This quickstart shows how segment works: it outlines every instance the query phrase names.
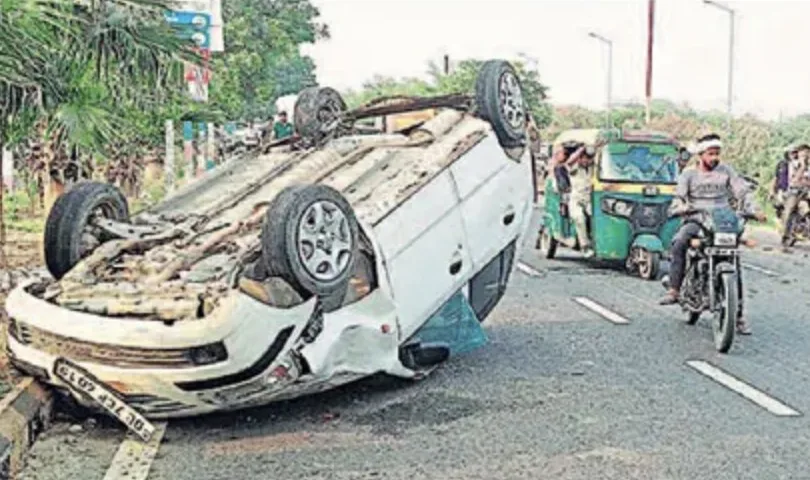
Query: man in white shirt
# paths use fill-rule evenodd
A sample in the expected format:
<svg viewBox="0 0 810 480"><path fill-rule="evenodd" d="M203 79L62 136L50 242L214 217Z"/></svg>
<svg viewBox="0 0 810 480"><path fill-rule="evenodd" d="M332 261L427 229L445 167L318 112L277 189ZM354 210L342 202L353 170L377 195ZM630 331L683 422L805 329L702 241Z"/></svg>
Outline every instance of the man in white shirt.
<svg viewBox="0 0 810 480"><path fill-rule="evenodd" d="M591 199L593 167L593 158L586 153L586 148L583 146L573 153L569 161L569 172L571 187L571 192L569 200L569 210L571 218L574 223L581 250L586 258L594 257L594 252L588 235L587 220L592 214Z"/></svg>
<svg viewBox="0 0 810 480"><path fill-rule="evenodd" d="M782 214L782 240L784 245L787 246L790 228L789 221L791 215L798 205L801 198L801 190L810 187L810 177L808 177L808 162L810 162L810 146L803 143L797 147L798 157L790 162L788 168L788 189L784 203L784 208Z"/></svg>

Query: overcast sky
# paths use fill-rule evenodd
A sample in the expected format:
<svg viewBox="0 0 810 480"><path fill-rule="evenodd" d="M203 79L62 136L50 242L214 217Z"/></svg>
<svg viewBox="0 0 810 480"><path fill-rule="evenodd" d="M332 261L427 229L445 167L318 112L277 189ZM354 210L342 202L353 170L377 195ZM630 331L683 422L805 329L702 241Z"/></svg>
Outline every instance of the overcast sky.
<svg viewBox="0 0 810 480"><path fill-rule="evenodd" d="M604 107L606 94L607 47L587 35L593 30L613 40L613 101L643 100L646 53L647 0L313 0L321 11L321 20L329 25L332 39L305 48L316 60L319 83L339 88L358 87L375 74L395 76L423 76L429 59L440 60L445 51L452 59L475 58L515 58L520 51L537 59L536 68L549 88L552 103ZM739 0L725 2L737 11L734 80L734 113L749 112L770 118L810 112L810 66L806 53L810 31L810 0ZM698 109L726 109L729 15L698 0L656 0L653 97L688 102Z"/></svg>

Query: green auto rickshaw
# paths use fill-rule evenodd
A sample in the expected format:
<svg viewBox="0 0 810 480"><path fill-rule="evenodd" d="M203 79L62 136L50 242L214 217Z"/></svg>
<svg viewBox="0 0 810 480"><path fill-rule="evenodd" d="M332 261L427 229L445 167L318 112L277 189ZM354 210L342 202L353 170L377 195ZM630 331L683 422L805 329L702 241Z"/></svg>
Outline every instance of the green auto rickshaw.
<svg viewBox="0 0 810 480"><path fill-rule="evenodd" d="M571 143L584 144L594 156L591 178L590 215L586 218L594 259L623 262L630 273L651 280L657 278L661 260L679 226L680 220L668 217L668 209L673 197L679 171L679 159L689 155L672 136L663 133L640 131L625 131L617 129L579 129L562 132L554 145ZM545 186L543 222L539 232L537 247L545 258L553 258L559 245L580 250L574 223L561 209L561 195L557 188L554 173L550 170Z"/></svg>

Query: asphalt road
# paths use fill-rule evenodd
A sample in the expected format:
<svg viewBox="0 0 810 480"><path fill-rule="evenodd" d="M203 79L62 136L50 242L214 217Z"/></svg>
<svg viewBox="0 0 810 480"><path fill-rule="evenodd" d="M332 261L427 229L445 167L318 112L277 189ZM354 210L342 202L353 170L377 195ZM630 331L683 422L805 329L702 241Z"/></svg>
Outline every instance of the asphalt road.
<svg viewBox="0 0 810 480"><path fill-rule="evenodd" d="M147 456L133 461L148 470L148 479L461 479L747 479L810 478L810 419L810 304L807 249L788 254L758 249L745 251L748 313L755 335L738 339L729 355L716 354L706 320L687 326L678 308L656 306L663 287L578 259L575 253L561 250L559 260L541 260L532 249L525 252L506 297L485 324L490 343L479 350L454 359L419 384L373 379L318 396L233 414L170 422L153 461ZM123 430L107 420L77 431L74 421L60 421L33 447L33 456L21 479L89 479L140 478L130 466L127 476L110 472L123 464L114 458L125 436ZM749 399L692 368L687 362L704 369L715 367L732 376L728 384L754 398Z"/></svg>

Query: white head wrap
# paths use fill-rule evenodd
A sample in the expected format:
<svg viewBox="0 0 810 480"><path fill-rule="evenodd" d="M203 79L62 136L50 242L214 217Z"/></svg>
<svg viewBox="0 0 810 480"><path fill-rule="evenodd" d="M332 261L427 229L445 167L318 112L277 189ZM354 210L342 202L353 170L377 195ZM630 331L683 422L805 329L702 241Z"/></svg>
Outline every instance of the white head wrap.
<svg viewBox="0 0 810 480"><path fill-rule="evenodd" d="M704 152L710 148L722 148L722 142L718 139L710 139L697 143L696 148L696 154L700 154Z"/></svg>

